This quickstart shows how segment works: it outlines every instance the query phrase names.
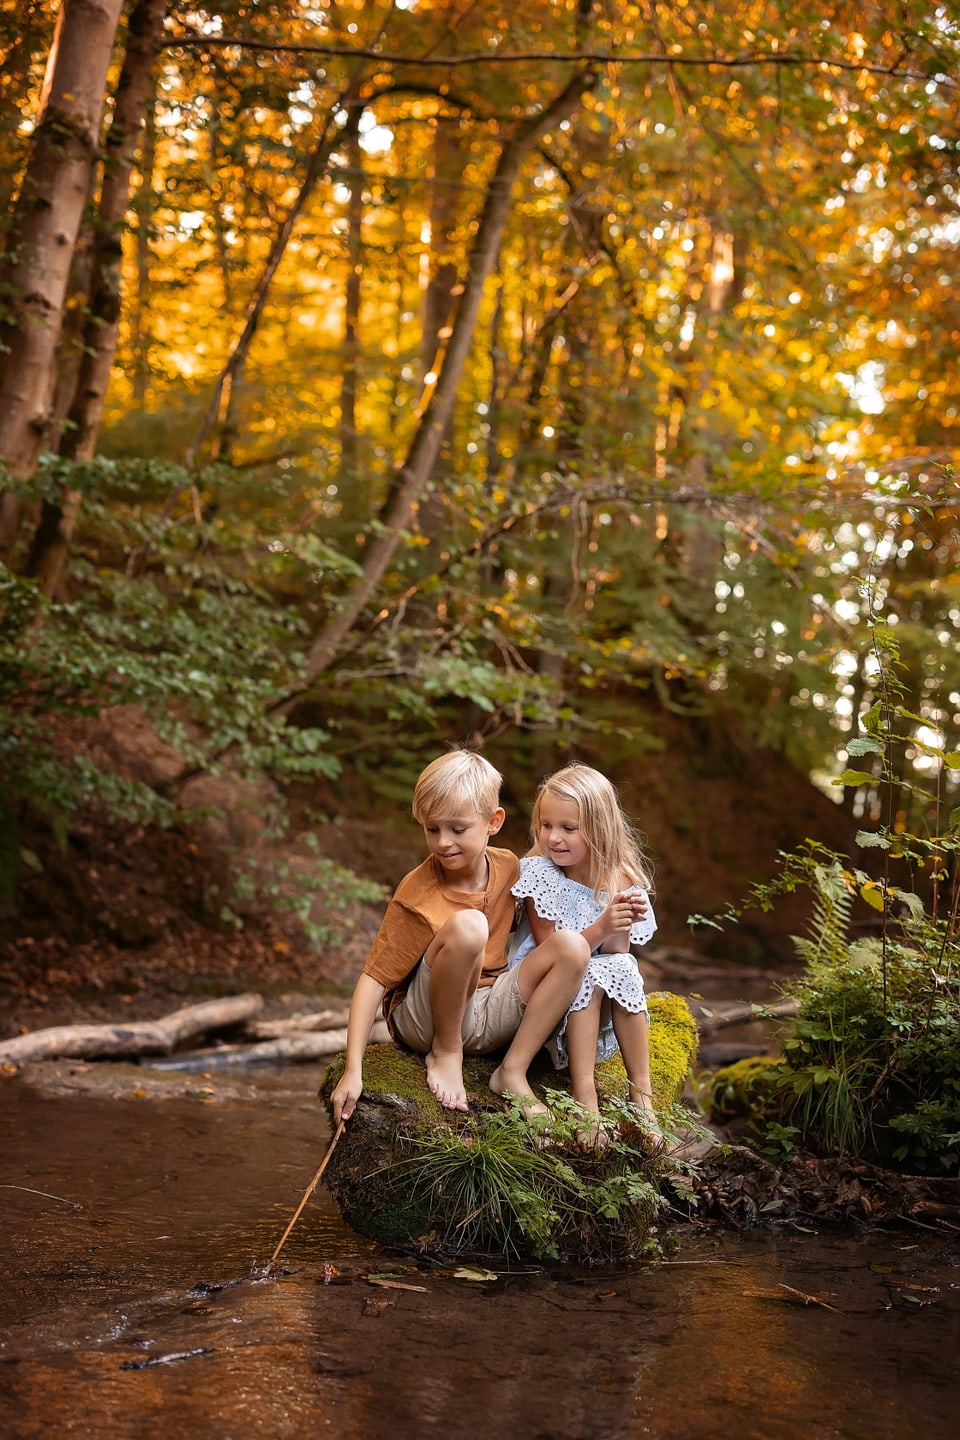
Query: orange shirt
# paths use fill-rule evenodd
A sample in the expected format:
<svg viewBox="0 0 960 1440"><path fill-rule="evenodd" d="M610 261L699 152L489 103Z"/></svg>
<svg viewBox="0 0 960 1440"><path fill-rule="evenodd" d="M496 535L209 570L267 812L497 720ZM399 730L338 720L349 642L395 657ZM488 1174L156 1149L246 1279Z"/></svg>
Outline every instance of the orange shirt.
<svg viewBox="0 0 960 1440"><path fill-rule="evenodd" d="M474 909L487 914L489 934L479 986L489 986L506 968L506 948L515 917L517 903L510 889L519 876L519 861L511 851L487 847L490 871L485 892L469 893L448 888L443 882L441 869L431 856L404 877L393 894L363 970L387 988L383 1011L386 1015L400 999L416 966L444 922L459 911Z"/></svg>

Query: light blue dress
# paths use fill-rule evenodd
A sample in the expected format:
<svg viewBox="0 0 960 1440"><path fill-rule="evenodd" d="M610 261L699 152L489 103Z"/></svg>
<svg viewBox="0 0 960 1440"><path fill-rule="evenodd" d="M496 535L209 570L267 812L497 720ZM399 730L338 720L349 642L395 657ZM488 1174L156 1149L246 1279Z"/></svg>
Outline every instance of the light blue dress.
<svg viewBox="0 0 960 1440"><path fill-rule="evenodd" d="M534 855L522 858L520 877L511 891L521 902L530 899L539 917L553 922L556 929L581 932L598 918L609 902L604 894L598 902L591 888L571 879L547 857ZM589 1003L596 988L600 988L612 1001L631 1013L648 1012L643 980L635 957L630 952L610 953L595 951L591 956L584 980L567 1013L584 1009ZM510 963L514 966L537 946L524 906ZM647 914L630 927L630 944L647 944L657 928L652 905L647 894ZM566 1016L548 1044L556 1069L566 1068L568 1062L565 1036L567 1020ZM597 1050L597 1062L610 1058L619 1049L610 1021L601 1027Z"/></svg>

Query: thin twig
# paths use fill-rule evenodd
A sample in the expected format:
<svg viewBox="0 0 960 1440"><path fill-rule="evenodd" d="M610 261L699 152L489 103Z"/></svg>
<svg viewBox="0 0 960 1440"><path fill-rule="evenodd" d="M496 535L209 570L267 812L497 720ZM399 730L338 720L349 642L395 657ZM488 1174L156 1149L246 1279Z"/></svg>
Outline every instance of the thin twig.
<svg viewBox="0 0 960 1440"><path fill-rule="evenodd" d="M322 1161L305 1192L297 1208L265 1268L264 1275L268 1275L286 1241L310 1197L320 1180L333 1154L335 1148L344 1130L346 1121L342 1119L339 1123Z"/></svg>
<svg viewBox="0 0 960 1440"><path fill-rule="evenodd" d="M81 1203L62 1197L21 1185L3 1182L5 1183L0 1184L0 1188L8 1188L17 1190L51 1199L57 1201L73 1208L83 1208Z"/></svg>

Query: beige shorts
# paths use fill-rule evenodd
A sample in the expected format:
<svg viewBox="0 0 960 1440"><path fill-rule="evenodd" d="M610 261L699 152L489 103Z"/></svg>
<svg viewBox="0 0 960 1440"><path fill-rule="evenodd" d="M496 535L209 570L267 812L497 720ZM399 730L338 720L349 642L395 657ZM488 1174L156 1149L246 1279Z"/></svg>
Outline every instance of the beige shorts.
<svg viewBox="0 0 960 1440"><path fill-rule="evenodd" d="M509 1045L522 1020L525 1004L519 989L518 967L499 975L492 985L478 988L467 1004L462 1025L463 1048L466 1054L486 1054ZM414 1051L425 1055L431 1049L434 1031L429 989L430 972L425 962L420 961L404 999L392 1012L390 1019L398 1037Z"/></svg>

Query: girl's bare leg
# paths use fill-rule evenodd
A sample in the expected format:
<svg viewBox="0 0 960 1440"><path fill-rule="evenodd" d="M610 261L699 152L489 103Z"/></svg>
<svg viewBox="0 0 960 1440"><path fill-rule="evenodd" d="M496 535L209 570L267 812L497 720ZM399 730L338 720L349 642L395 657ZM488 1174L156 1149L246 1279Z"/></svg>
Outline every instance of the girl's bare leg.
<svg viewBox="0 0 960 1440"><path fill-rule="evenodd" d="M632 1013L614 1003L612 1014L613 1027L628 1076L629 1100L644 1113L644 1129L661 1149L663 1139L653 1102L649 1053L649 1020L646 1012Z"/></svg>
<svg viewBox="0 0 960 1440"><path fill-rule="evenodd" d="M588 1005L583 1009L571 1012L567 1017L566 1040L572 1097L584 1108L599 1114L599 1106L595 1077L596 1052L600 1026L600 1015L603 992L596 988Z"/></svg>
<svg viewBox="0 0 960 1440"><path fill-rule="evenodd" d="M604 994L596 988L588 1005L583 1009L569 1013L565 1032L572 1097L591 1117L578 1129L578 1138L583 1145L592 1146L597 1144L601 1135L600 1112L595 1075L596 1054L601 1020L601 1010Z"/></svg>
<svg viewBox="0 0 960 1440"><path fill-rule="evenodd" d="M512 1094L532 1103L523 1107L527 1114L546 1113L526 1079L529 1065L559 1023L580 987L589 959L589 944L576 931L558 931L520 961L518 982L525 1004L523 1019L502 1061L489 1079L490 1090L499 1095Z"/></svg>

